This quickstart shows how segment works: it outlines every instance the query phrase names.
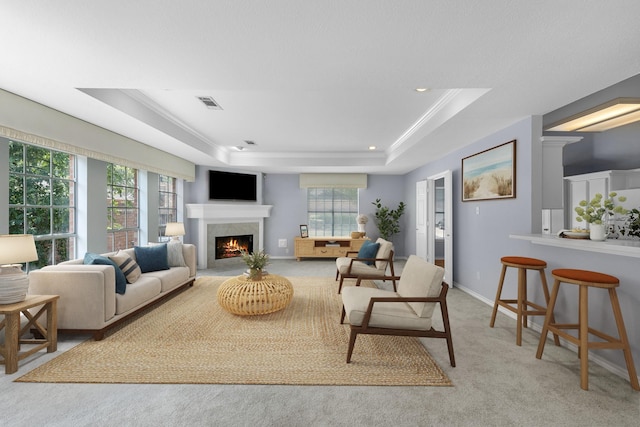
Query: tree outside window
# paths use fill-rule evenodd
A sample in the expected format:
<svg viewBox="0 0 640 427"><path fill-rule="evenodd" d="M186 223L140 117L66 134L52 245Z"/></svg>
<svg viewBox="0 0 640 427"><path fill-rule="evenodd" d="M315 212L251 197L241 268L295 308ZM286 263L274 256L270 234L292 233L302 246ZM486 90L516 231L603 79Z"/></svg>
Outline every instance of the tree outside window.
<svg viewBox="0 0 640 427"><path fill-rule="evenodd" d="M30 145L15 141L9 141L9 234L34 234L39 261L29 263L28 269L36 269L74 258L76 238L75 221L76 210L75 205L76 183L75 178L76 160L74 155Z"/></svg>
<svg viewBox="0 0 640 427"><path fill-rule="evenodd" d="M138 175L137 169L119 165L109 164L107 167L107 235L108 239L107 246L108 251L114 251L129 248L137 245L139 240L139 198Z"/></svg>

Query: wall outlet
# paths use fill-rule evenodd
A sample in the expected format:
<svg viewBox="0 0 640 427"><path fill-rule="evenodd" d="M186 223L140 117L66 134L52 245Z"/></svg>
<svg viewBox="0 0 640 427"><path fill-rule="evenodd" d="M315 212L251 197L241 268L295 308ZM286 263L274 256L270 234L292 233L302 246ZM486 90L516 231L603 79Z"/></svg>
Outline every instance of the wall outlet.
<svg viewBox="0 0 640 427"><path fill-rule="evenodd" d="M480 279L480 273L478 270L476 273L476 277L479 282Z"/></svg>
<svg viewBox="0 0 640 427"><path fill-rule="evenodd" d="M279 239L278 242L278 247L281 248L287 248L287 239Z"/></svg>
<svg viewBox="0 0 640 427"><path fill-rule="evenodd" d="M480 208L478 207L476 207L476 213L475 211L476 215L478 215L480 214Z"/></svg>

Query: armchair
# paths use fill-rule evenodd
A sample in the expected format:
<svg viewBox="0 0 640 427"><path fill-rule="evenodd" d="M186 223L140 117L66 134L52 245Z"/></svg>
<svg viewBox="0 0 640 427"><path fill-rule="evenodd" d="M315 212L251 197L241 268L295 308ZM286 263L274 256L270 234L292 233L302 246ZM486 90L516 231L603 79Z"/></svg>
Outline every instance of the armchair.
<svg viewBox="0 0 640 427"><path fill-rule="evenodd" d="M455 360L446 301L448 285L442 281L444 274L444 269L428 262L412 254L408 260L399 279L397 292L365 287L346 287L342 293L343 307L340 323L344 323L345 315L350 323L350 336L346 363L350 363L355 342L358 334L394 335L441 338L446 339L451 366L455 368ZM443 331L435 330L432 325L432 318L436 304L440 305L443 323Z"/></svg>
<svg viewBox="0 0 640 427"><path fill-rule="evenodd" d="M379 237L375 243L380 245L374 257L359 257L358 252L352 251L347 252L345 257L340 257L336 259L336 280L340 279L339 284L338 293L341 293L344 279L357 279L359 278L373 280L392 280L394 289L396 291L396 280L393 263L394 252L392 243ZM389 267L390 275L387 275L387 267ZM360 286L358 281L355 286Z"/></svg>

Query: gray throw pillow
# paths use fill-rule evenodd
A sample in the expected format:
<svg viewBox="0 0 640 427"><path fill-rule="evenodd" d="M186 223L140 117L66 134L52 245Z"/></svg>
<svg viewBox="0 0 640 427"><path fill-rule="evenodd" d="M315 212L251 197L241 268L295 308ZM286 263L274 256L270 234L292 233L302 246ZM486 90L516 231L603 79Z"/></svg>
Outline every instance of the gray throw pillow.
<svg viewBox="0 0 640 427"><path fill-rule="evenodd" d="M167 244L167 251L168 263L169 267L187 267L183 254L183 243L179 240L171 239Z"/></svg>

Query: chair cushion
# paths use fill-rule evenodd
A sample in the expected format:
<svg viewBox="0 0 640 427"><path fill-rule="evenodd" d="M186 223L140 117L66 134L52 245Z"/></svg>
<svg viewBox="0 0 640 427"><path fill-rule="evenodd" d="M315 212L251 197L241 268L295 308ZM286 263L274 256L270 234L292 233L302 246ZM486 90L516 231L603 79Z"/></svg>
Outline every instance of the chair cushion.
<svg viewBox="0 0 640 427"><path fill-rule="evenodd" d="M397 293L403 297L435 297L439 295L444 274L444 269L428 262L421 258L415 255L411 255L408 259L403 269L397 289ZM416 302L409 304L418 316L429 319L432 315L437 303L424 303Z"/></svg>
<svg viewBox="0 0 640 427"><path fill-rule="evenodd" d="M371 259L375 258L380 246L380 243L374 243L368 240L363 243L357 255L358 258L371 258ZM367 265L372 265L375 263L372 261L364 261Z"/></svg>
<svg viewBox="0 0 640 427"><path fill-rule="evenodd" d="M393 245L392 243L381 238L378 238L376 243L380 244L379 250L376 255L376 258L388 258L390 254L393 249ZM376 268L384 272L386 270L388 263L387 261L376 261Z"/></svg>
<svg viewBox="0 0 640 427"><path fill-rule="evenodd" d="M385 271L377 269L374 265L369 265L364 263L360 261L356 261L352 258L348 257L340 257L336 259L336 266L341 275L345 276L350 277L361 275L376 276L380 276L380 277L385 275ZM350 265L351 266L351 270L350 274L347 273ZM352 260L353 260L353 264L351 264Z"/></svg>
<svg viewBox="0 0 640 427"><path fill-rule="evenodd" d="M375 303L373 311L369 323L369 327L374 327L390 329L398 329L427 330L431 328L431 318L422 318L416 315L412 309L407 303L399 302L387 302L383 303ZM346 314L351 325L360 326L372 297L398 297L397 293L376 288L360 287L347 287L342 290L342 299Z"/></svg>

